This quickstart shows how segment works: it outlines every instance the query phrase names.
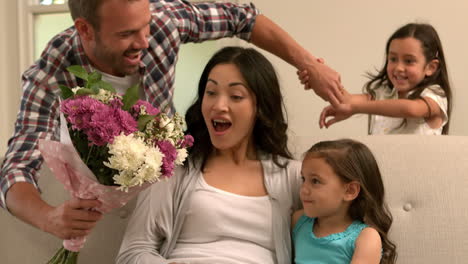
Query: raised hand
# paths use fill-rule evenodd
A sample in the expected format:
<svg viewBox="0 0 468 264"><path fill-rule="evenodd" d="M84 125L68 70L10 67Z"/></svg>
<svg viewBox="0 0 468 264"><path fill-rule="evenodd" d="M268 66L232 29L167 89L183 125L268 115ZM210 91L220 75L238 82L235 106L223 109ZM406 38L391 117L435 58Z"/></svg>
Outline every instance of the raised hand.
<svg viewBox="0 0 468 264"><path fill-rule="evenodd" d="M319 122L319 127L321 128L325 127L327 128L332 125L340 121L344 120L348 118L354 114L351 102L352 102L352 95L347 92L344 88L341 88L339 94L337 94L336 99L331 101L331 105L328 106L323 109L320 115ZM332 119L327 119L330 118Z"/></svg>
<svg viewBox="0 0 468 264"><path fill-rule="evenodd" d="M309 79L309 75L307 71L308 70L297 70L297 72L296 72L301 83L302 84L306 87L303 88L308 89L312 88L310 87L309 87L308 83ZM326 61L322 58L317 58L317 62L324 64L325 62Z"/></svg>
<svg viewBox="0 0 468 264"><path fill-rule="evenodd" d="M90 210L93 208L99 207L101 203L96 200L85 200L77 198L73 198L56 207L47 208L43 230L63 239L68 239L85 236L89 234L96 224L102 217L101 213Z"/></svg>
<svg viewBox="0 0 468 264"><path fill-rule="evenodd" d="M323 63L325 63L324 58L317 58L316 60L309 64L303 69L297 72L299 79L304 86L304 90L313 89L315 93L325 100L330 102L334 101L336 102L336 98L342 87L340 76L338 73Z"/></svg>

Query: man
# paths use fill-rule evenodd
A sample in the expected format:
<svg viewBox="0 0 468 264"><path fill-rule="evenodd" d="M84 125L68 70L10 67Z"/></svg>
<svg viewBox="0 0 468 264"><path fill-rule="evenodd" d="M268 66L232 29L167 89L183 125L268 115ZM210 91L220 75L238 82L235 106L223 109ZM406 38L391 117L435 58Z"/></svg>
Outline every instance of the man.
<svg viewBox="0 0 468 264"><path fill-rule="evenodd" d="M14 135L9 142L9 147L2 167L0 181L0 205L25 222L63 239L87 235L102 215L86 209L99 206L99 201L72 199L54 208L41 199L37 184L37 173L43 161L37 148L37 142L40 138L59 140L59 128L59 84L71 87L82 86L81 80L77 79L66 71L66 67L76 64L83 66L87 71L97 70L103 74L103 78L119 90L140 83L142 97L154 105L166 110L170 114L175 113L172 99L175 67L179 46L186 42L200 42L205 40L236 36L248 41L278 56L299 70L306 70L310 77L306 87L312 87L317 94L326 100L333 100L334 94L340 87L339 75L333 70L321 63L297 43L284 31L266 17L259 14L253 5L222 4L218 3L193 4L180 0L152 1L144 0L69 0L69 6L74 23L73 27L59 34L51 40L39 60L23 74L23 95Z"/></svg>

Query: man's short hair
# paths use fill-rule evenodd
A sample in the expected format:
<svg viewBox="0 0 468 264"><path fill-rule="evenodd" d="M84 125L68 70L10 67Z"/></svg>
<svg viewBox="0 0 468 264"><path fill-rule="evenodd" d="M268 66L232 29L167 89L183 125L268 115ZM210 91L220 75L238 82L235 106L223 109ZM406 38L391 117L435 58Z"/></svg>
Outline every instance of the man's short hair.
<svg viewBox="0 0 468 264"><path fill-rule="evenodd" d="M104 0L68 0L68 4L73 21L79 18L83 18L87 21L98 31L100 25L100 21L98 11Z"/></svg>

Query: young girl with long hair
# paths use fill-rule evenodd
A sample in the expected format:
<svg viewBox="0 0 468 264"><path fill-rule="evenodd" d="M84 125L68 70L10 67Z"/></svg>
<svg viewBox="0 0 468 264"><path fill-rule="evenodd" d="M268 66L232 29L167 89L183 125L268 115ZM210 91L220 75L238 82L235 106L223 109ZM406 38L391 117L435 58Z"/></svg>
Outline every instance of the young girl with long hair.
<svg viewBox="0 0 468 264"><path fill-rule="evenodd" d="M377 162L368 147L361 143L350 139L343 139L334 141L325 141L317 143L308 150L303 160L301 173L303 181L300 192L303 209L294 213L292 223L296 264L315 263L371 263L394 264L396 259L396 246L388 239L388 232L392 223L392 217L384 200L384 186Z"/></svg>
<svg viewBox="0 0 468 264"><path fill-rule="evenodd" d="M375 75L369 74L370 80L365 86L365 93L352 95L343 89L342 94L337 96L339 102L334 102L329 106L324 108L320 117L320 127L326 127L360 113L369 114L369 134L418 134L433 135L448 134L451 110L452 96L445 57L440 39L434 27L428 24L410 23L398 29L389 39L386 45L386 59L383 68ZM304 81L305 77L300 74L300 78Z"/></svg>

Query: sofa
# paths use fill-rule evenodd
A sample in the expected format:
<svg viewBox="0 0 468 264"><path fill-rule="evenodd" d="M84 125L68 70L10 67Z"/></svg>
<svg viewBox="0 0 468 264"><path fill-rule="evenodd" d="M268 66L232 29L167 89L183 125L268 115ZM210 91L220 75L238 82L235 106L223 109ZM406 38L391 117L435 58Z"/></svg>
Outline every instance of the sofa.
<svg viewBox="0 0 468 264"><path fill-rule="evenodd" d="M394 219L390 233L390 237L397 245L398 258L397 263L409 264L426 263L468 263L468 137L456 136L430 136L397 135L393 136L366 136L354 138L368 145L375 155L383 175L386 192L386 198ZM61 245L60 240L23 223L2 210L0 216L1 233L0 238L0 264L20 264L45 263ZM113 263L129 216L134 205L133 200L131 203L106 215L93 231L79 257L79 264L98 263ZM44 198L52 204L57 204L69 196L45 167L40 180ZM295 137L293 146L298 154L304 151L312 144L323 139L312 137Z"/></svg>

